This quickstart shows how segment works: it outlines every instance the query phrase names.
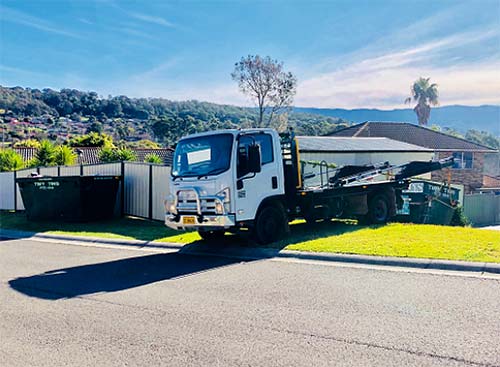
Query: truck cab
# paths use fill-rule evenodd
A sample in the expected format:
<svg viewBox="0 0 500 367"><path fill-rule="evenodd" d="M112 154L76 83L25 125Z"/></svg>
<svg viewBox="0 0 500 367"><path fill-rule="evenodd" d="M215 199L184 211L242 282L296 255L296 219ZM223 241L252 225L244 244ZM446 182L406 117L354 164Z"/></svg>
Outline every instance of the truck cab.
<svg viewBox="0 0 500 367"><path fill-rule="evenodd" d="M222 130L191 135L180 140L177 144L173 159L170 181L170 194L166 201L166 212L165 223L168 227L179 230L186 229L197 229L203 238L210 239L221 236L227 231L231 231L243 227L252 227L258 212L270 200L282 198L285 192L283 172L283 162L279 135L274 129ZM284 217L285 212L278 214Z"/></svg>

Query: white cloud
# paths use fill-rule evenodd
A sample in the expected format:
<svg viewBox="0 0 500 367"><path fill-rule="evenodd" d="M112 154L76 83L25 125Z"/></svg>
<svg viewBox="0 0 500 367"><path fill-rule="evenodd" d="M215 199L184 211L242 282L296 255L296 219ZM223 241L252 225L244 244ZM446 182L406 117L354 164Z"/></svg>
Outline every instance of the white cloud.
<svg viewBox="0 0 500 367"><path fill-rule="evenodd" d="M23 69L15 67L11 67L4 65L0 65L0 72L9 72L7 73L15 74L19 76L30 76L41 77L45 77L48 75L46 74L45 74L33 71ZM0 76L3 76L2 73L0 73Z"/></svg>
<svg viewBox="0 0 500 367"><path fill-rule="evenodd" d="M5 7L0 5L0 19L6 22L10 22L37 29L42 31L60 35L74 38L83 39L81 35L65 30L61 28L57 27L51 23L44 20L27 14L22 12Z"/></svg>
<svg viewBox="0 0 500 367"><path fill-rule="evenodd" d="M410 92L410 85L420 76L431 77L432 82L437 82L440 95L440 101L442 105L457 104L477 105L484 104L500 104L500 61L495 60L452 67L425 67L405 66L374 70L370 67L362 68L359 64L352 68L338 71L307 80L299 84L298 93L295 104L299 106L361 108L399 108L404 107L403 102Z"/></svg>
<svg viewBox="0 0 500 367"><path fill-rule="evenodd" d="M132 76L131 79L137 82L153 81L153 82L157 81L163 77L166 72L178 65L181 61L181 57L172 57L174 58L167 59L158 64L150 69L140 73Z"/></svg>
<svg viewBox="0 0 500 367"><path fill-rule="evenodd" d="M172 28L176 27L176 25L159 16L152 16L140 13L134 12L127 12L128 15L133 18L149 23L160 25L165 27Z"/></svg>
<svg viewBox="0 0 500 367"><path fill-rule="evenodd" d="M157 38L150 34L130 27L129 26L125 26L121 25L123 26L117 27L111 26L107 28L113 31L120 32L131 36L135 36L143 38L152 40L156 40Z"/></svg>
<svg viewBox="0 0 500 367"><path fill-rule="evenodd" d="M320 107L369 108L388 108L403 107L403 102L409 92L410 84L420 76L431 77L432 81L438 83L442 104L469 104L473 105L489 103L500 104L500 60L473 61L453 65L451 61L442 62L445 52L500 36L497 28L487 31L463 32L398 51L386 51L356 60L345 66L311 75L299 83L296 105Z"/></svg>
<svg viewBox="0 0 500 367"><path fill-rule="evenodd" d="M94 25L94 22L91 21L85 18L79 18L78 20L83 23L89 25Z"/></svg>

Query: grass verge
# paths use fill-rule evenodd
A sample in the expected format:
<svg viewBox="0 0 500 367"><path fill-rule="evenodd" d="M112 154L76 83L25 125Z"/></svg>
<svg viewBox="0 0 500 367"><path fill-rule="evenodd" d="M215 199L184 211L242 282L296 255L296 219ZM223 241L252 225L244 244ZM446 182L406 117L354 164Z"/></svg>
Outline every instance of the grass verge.
<svg viewBox="0 0 500 367"><path fill-rule="evenodd" d="M2 211L0 214L0 228L21 230L25 231L88 237L95 237L117 239L172 242L183 243L188 243L201 239L196 232L180 232L169 229L163 223L134 217L127 217L98 222L78 223L33 222L28 221L24 213L20 212L10 212Z"/></svg>
<svg viewBox="0 0 500 367"><path fill-rule="evenodd" d="M302 251L339 253L420 258L456 260L500 263L500 232L492 230L485 230L465 227L456 227L433 225L392 223L382 226L368 226L364 227L346 223L340 224L333 223L325 224L318 228L315 237L297 236L286 242L286 249ZM329 229L332 225L338 229Z"/></svg>
<svg viewBox="0 0 500 367"><path fill-rule="evenodd" d="M335 221L317 224L311 227L303 221L296 221L291 226L291 235L286 240L269 245L274 248L303 251L421 258L492 262L500 263L500 232L470 228L393 223L383 226L358 226L355 221ZM168 229L162 223L129 217L94 223L69 223L29 222L23 213L0 212L0 227L4 228L46 233L109 238L182 243L188 244L201 240L196 232L179 232ZM243 245L246 243L236 236L227 236L227 242Z"/></svg>

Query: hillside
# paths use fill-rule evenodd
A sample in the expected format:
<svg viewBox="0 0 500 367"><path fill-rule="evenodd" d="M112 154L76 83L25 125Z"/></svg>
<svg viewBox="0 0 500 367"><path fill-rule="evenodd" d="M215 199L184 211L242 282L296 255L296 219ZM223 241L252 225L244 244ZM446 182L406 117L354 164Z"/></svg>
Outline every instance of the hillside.
<svg viewBox="0 0 500 367"><path fill-rule="evenodd" d="M172 145L182 136L196 132L227 128L253 127L257 118L256 108L241 107L194 101L172 101L161 98L130 98L126 96L102 97L96 93L69 89L58 91L47 89L42 90L18 87L9 88L0 86L0 109L5 110L6 131L5 138L8 143L29 139L41 140L46 139L62 142L89 132L103 132L109 134L117 141L133 142L141 140L153 140L163 145ZM435 124L443 127L443 132L462 136L475 142L496 148L500 148L500 106L469 107L465 106L448 106L433 109L431 115L431 126ZM415 114L411 109L387 111L364 109L354 110L303 108L294 108L288 116L288 125L295 128L296 133L300 135L325 135L343 127L348 126L349 122L378 121L415 121ZM273 127L283 126L282 121L273 121ZM489 131L495 135L481 132L481 130Z"/></svg>
<svg viewBox="0 0 500 367"><path fill-rule="evenodd" d="M194 101L172 101L161 98L130 98L126 96L102 97L96 93L69 89L58 91L47 89L42 90L18 87L0 87L0 109L6 110L6 118L9 122L7 129L7 141L16 141L31 138L65 141L73 136L83 134L90 131L105 132L112 135L117 140L133 141L143 139L153 139L165 145L174 143L179 137L191 133L216 129L246 127L254 125L257 118L256 109ZM288 117L288 124L296 129L298 134L311 135L323 135L345 126L345 122L337 118L317 114L315 115L302 112L293 112Z"/></svg>
<svg viewBox="0 0 500 367"><path fill-rule="evenodd" d="M487 131L495 135L500 136L500 106L485 105L476 107L470 106L453 105L433 108L431 114L429 125L436 125L453 129L463 133L470 129L483 131ZM355 109L351 110L334 108L332 109L299 107L295 107L294 111L314 114L318 114L326 116L333 116L353 122L376 121L400 121L417 123L416 115L412 109L399 109L389 110L367 109Z"/></svg>

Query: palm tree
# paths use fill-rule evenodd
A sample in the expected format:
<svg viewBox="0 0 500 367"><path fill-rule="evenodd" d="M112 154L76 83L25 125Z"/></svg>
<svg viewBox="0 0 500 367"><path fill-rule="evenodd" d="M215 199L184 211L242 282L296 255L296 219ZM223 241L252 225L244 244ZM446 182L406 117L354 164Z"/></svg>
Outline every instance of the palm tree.
<svg viewBox="0 0 500 367"><path fill-rule="evenodd" d="M437 83L430 84L430 78L424 78L420 77L417 81L414 82L411 88L411 96L406 99L404 103L409 103L413 100L418 103L414 108L414 110L417 115L419 125L427 125L429 120L430 116L431 105L435 106L439 104L438 100L438 96Z"/></svg>

